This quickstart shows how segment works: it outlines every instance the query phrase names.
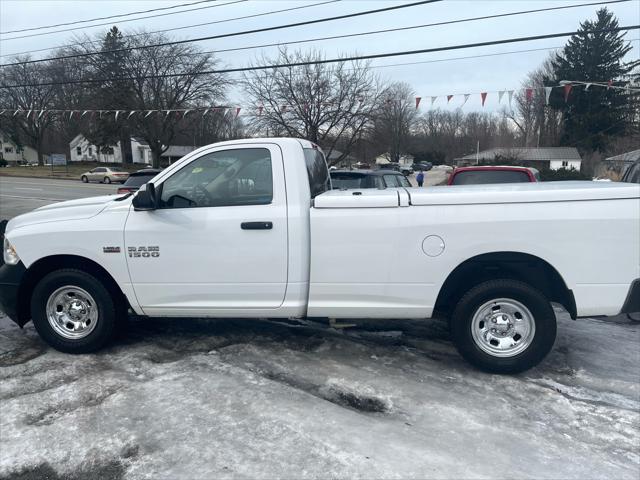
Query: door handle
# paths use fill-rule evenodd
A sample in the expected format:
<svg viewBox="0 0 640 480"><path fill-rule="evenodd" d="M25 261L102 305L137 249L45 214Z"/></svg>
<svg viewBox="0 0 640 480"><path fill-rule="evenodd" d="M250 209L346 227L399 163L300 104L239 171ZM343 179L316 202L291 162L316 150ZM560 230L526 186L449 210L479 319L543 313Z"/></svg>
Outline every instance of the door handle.
<svg viewBox="0 0 640 480"><path fill-rule="evenodd" d="M241 229L246 230L271 230L273 227L273 223L269 221L258 221L254 222L241 222Z"/></svg>

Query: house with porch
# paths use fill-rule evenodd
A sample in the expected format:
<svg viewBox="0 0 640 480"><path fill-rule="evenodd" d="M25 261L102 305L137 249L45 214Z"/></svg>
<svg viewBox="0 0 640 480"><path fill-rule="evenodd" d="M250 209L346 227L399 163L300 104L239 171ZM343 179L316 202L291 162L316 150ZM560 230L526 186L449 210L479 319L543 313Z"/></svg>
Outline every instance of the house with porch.
<svg viewBox="0 0 640 480"><path fill-rule="evenodd" d="M122 163L122 152L119 141L113 145L99 147L93 144L80 133L69 142L70 154L70 161L75 162L83 161L105 163Z"/></svg>
<svg viewBox="0 0 640 480"><path fill-rule="evenodd" d="M0 131L0 158L12 164L38 164L38 155L37 150L31 147L23 145L19 145L11 139L11 138L6 132Z"/></svg>

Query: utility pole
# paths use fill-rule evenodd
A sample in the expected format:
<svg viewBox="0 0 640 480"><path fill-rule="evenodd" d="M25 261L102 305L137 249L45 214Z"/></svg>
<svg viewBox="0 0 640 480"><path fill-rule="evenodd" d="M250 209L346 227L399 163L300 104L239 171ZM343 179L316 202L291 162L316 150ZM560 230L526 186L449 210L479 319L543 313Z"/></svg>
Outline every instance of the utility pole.
<svg viewBox="0 0 640 480"><path fill-rule="evenodd" d="M479 139L477 142L476 159L476 165L479 165Z"/></svg>

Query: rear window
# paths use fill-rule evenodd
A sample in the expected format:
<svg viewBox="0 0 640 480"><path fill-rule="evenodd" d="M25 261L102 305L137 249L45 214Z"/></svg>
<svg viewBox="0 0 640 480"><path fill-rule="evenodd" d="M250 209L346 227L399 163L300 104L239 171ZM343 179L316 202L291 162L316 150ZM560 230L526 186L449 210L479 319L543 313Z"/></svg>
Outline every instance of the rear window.
<svg viewBox="0 0 640 480"><path fill-rule="evenodd" d="M345 172L336 172L331 174L331 181L333 189L349 189L372 188L384 188L384 184L382 182L382 177L378 176L364 174Z"/></svg>
<svg viewBox="0 0 640 480"><path fill-rule="evenodd" d="M323 154L318 149L303 149L306 166L308 174L310 189L312 198L328 190L329 190L330 180L328 168Z"/></svg>
<svg viewBox="0 0 640 480"><path fill-rule="evenodd" d="M496 170L478 170L476 171L464 171L454 174L454 178L452 185L490 184L511 183L519 183L530 182L529 176L526 172L522 171Z"/></svg>
<svg viewBox="0 0 640 480"><path fill-rule="evenodd" d="M154 173L146 173L144 174L133 174L129 176L129 177L123 185L124 186L135 187L139 187L146 183L158 174Z"/></svg>

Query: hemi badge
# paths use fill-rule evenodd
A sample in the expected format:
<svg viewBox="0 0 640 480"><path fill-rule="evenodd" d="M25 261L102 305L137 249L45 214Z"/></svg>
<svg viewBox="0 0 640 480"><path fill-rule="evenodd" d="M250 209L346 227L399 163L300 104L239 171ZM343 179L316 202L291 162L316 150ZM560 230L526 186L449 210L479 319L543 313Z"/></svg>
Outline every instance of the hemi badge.
<svg viewBox="0 0 640 480"><path fill-rule="evenodd" d="M107 247L103 247L103 253L120 253L121 250L119 246L111 246Z"/></svg>

